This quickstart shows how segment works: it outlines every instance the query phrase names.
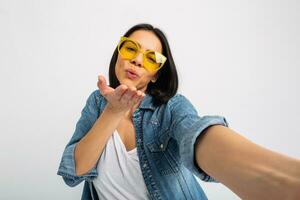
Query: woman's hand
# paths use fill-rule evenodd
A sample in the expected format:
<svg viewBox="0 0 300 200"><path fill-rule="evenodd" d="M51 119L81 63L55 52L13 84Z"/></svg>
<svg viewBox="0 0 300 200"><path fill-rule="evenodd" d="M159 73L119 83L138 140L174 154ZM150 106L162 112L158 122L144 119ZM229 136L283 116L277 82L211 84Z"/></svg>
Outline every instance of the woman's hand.
<svg viewBox="0 0 300 200"><path fill-rule="evenodd" d="M99 77L98 75L98 81L97 85L100 91L101 95L105 97L105 98L108 102L107 107L107 109L116 113L124 113L127 111L136 104L138 103L144 98L145 94L134 87L130 87L126 85L120 84L117 88L113 88L108 86L104 77L100 75Z"/></svg>

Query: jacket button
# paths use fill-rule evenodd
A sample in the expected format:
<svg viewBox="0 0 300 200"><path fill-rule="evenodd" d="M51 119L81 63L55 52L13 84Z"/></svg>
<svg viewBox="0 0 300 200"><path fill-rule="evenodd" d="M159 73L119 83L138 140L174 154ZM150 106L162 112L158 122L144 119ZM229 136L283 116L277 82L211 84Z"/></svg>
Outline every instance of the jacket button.
<svg viewBox="0 0 300 200"><path fill-rule="evenodd" d="M163 149L164 145L162 144L161 143L160 148Z"/></svg>

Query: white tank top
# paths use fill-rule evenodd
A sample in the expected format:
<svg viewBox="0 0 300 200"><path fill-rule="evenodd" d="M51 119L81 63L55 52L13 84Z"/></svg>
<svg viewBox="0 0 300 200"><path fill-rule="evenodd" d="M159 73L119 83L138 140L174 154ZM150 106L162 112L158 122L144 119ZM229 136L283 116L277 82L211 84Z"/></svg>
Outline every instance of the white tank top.
<svg viewBox="0 0 300 200"><path fill-rule="evenodd" d="M146 200L150 199L142 174L140 166L136 148L127 152L126 148L121 139L117 131L115 131L109 139L102 153L99 161L97 167L98 174L97 178L92 181L94 185L100 200L112 200L116 199L121 200Z"/></svg>

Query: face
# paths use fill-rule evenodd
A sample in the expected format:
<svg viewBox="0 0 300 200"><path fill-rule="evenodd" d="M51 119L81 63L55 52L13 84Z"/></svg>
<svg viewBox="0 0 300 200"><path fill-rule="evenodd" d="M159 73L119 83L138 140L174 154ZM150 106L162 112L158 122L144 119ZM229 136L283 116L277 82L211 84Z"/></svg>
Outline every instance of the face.
<svg viewBox="0 0 300 200"><path fill-rule="evenodd" d="M157 72L150 72L146 70L143 66L143 56L142 52L149 50L158 51L156 52L162 53L162 47L161 43L159 39L155 34L150 31L139 30L132 33L129 38L138 42L141 46L141 51L135 59L129 60L124 59L119 55L116 63L115 70L116 76L121 84L124 84L130 87L135 87L139 90L146 92L147 86L150 81L155 82L157 78Z"/></svg>

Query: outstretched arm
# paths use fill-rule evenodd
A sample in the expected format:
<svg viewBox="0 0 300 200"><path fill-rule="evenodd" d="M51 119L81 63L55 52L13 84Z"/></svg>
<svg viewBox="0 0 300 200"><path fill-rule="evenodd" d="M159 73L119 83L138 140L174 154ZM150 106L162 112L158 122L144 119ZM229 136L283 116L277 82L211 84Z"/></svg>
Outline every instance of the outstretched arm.
<svg viewBox="0 0 300 200"><path fill-rule="evenodd" d="M270 199L274 200L291 199L296 200L300 199L300 161L269 150L253 143L229 128L219 125L215 125L206 129L204 134L200 135L195 144L195 158L198 165L201 169L225 185L243 199L250 199L261 200Z"/></svg>

